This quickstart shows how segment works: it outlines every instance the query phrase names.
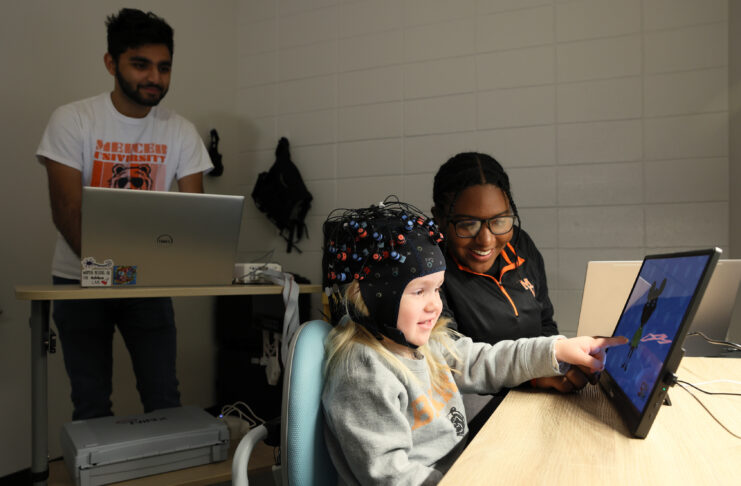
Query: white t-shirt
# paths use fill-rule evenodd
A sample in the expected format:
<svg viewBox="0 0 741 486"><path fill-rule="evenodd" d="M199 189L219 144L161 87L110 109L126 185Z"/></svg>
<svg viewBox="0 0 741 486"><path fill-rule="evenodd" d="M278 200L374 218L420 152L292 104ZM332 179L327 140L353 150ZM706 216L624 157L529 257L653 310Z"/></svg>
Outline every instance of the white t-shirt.
<svg viewBox="0 0 741 486"><path fill-rule="evenodd" d="M132 118L124 116L115 109L108 92L97 96L64 105L56 109L50 119L36 153L38 160L43 163L42 156L81 171L83 186L107 187L167 191L174 180L199 172L207 172L213 168L207 151L193 124L171 110L158 106L153 107L145 118ZM62 236L58 234L52 269L52 275L74 279L80 279L80 259L69 246Z"/></svg>

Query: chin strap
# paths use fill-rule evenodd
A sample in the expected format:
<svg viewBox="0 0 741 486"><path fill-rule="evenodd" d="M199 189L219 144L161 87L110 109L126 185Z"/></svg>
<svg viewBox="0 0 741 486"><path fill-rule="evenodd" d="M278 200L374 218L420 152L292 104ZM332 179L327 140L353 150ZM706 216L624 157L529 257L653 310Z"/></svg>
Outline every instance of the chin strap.
<svg viewBox="0 0 741 486"><path fill-rule="evenodd" d="M419 346L409 343L405 338L404 334L397 328L392 328L388 326L383 326L384 331L383 334L384 335L393 341L397 343L405 346L413 350L417 350Z"/></svg>

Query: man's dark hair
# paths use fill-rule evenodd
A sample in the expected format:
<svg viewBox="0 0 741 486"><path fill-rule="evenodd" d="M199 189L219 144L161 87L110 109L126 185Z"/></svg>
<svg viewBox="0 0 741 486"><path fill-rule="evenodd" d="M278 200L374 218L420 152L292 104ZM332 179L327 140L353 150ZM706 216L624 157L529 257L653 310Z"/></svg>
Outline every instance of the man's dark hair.
<svg viewBox="0 0 741 486"><path fill-rule="evenodd" d="M514 215L518 215L516 206L511 194L509 178L500 163L490 155L474 152L456 154L440 167L434 179L433 192L433 200L437 217L449 218L459 195L467 188L476 185L491 184L502 190L509 203Z"/></svg>
<svg viewBox="0 0 741 486"><path fill-rule="evenodd" d="M150 44L163 44L167 46L172 57L174 51L173 30L165 20L151 12L144 12L137 9L123 8L117 14L109 16L106 21L107 33L108 52L117 63L120 55L128 49Z"/></svg>

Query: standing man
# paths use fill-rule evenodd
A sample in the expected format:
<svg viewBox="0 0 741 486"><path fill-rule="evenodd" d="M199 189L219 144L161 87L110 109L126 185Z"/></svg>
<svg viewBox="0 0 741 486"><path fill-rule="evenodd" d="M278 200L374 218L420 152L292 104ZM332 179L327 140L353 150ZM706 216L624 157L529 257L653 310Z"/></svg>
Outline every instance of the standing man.
<svg viewBox="0 0 741 486"><path fill-rule="evenodd" d="M158 106L169 88L173 51L173 30L164 20L150 12L124 8L106 20L108 49L104 57L105 66L114 79L114 91L59 107L51 116L36 154L39 161L46 166L53 221L59 232L53 262L53 283L79 283L81 271L81 208L82 186L88 186L167 191L175 177L181 192L203 192L203 173L212 168L208 154L194 126L172 111ZM74 420L112 415L112 342L114 326L118 327L131 356L140 397L146 412L180 405L176 367L176 333L172 303L168 298L55 301L53 315L63 348L65 365L71 383Z"/></svg>

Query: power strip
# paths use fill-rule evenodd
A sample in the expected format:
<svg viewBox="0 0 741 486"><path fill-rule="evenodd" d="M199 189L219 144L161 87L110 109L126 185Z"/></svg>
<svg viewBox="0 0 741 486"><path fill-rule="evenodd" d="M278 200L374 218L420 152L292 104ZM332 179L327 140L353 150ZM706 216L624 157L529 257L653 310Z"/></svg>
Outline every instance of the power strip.
<svg viewBox="0 0 741 486"><path fill-rule="evenodd" d="M282 265L275 263L237 263L234 265L233 278L234 283L249 284L270 284L272 282L261 275L259 271L266 269L282 272Z"/></svg>

